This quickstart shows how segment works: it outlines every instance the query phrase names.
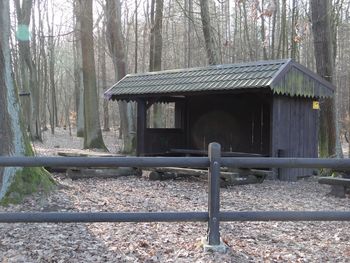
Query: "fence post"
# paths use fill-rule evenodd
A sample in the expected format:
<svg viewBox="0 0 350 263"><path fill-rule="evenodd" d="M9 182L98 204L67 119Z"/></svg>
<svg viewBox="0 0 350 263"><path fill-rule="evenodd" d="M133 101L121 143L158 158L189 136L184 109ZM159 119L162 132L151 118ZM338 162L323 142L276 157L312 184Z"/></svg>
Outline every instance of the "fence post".
<svg viewBox="0 0 350 263"><path fill-rule="evenodd" d="M209 213L208 228L207 239L204 245L204 251L211 251L226 252L226 246L221 242L219 229L220 219L220 186L219 179L220 181L221 152L221 148L220 144L214 142L209 144L208 150L208 154L210 165L208 172L209 189L208 190L208 215Z"/></svg>

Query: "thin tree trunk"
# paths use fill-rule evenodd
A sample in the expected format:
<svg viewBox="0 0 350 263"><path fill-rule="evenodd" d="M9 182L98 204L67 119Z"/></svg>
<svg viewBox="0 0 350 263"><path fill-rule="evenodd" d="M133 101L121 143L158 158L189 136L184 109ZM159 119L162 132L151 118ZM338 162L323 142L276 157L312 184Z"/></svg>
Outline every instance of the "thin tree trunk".
<svg viewBox="0 0 350 263"><path fill-rule="evenodd" d="M151 7L151 19L150 44L150 61L149 70L150 72L155 71L160 71L162 62L162 33L163 11L163 0L152 0ZM161 104L153 104L152 108L153 110L153 128L159 128L164 127L164 120L162 117L163 108Z"/></svg>
<svg viewBox="0 0 350 263"><path fill-rule="evenodd" d="M135 47L134 51L135 55L134 60L134 72L137 73L138 71L138 4L137 0L135 0L135 32Z"/></svg>
<svg viewBox="0 0 350 263"><path fill-rule="evenodd" d="M43 30L44 30L42 13L41 12L41 6L39 2L38 3L38 8L39 26L39 30L38 34L39 38L39 59L41 62L41 68L39 71L40 77L41 75L41 80L39 80L39 84L41 85L40 91L41 89L41 102L42 100L41 115L42 126L43 132L47 130L47 102L48 80L48 71L47 58L45 48L45 42Z"/></svg>
<svg viewBox="0 0 350 263"><path fill-rule="evenodd" d="M246 6L245 2L242 3L243 7L243 11L244 27L244 34L246 42L248 49L249 57L251 61L253 61L255 56L254 53L251 43L250 37L249 34L249 30L247 14ZM240 3L239 6L241 9Z"/></svg>
<svg viewBox="0 0 350 263"><path fill-rule="evenodd" d="M291 30L291 58L295 60L297 56L297 48L296 33L297 21L298 13L297 4L297 0L293 0L292 5L292 18L291 25L292 23Z"/></svg>
<svg viewBox="0 0 350 263"><path fill-rule="evenodd" d="M273 12L272 23L271 42L271 50L270 55L271 59L275 59L275 50L276 34L276 30L277 16L279 8L279 0L273 0L274 4L274 8Z"/></svg>
<svg viewBox="0 0 350 263"><path fill-rule="evenodd" d="M282 0L282 4L281 11L282 9L281 16L281 27L279 40L276 57L281 58L279 57L286 58L287 55L287 51L286 53L288 43L286 35L286 30L287 25L286 20L286 13L287 7L286 0Z"/></svg>
<svg viewBox="0 0 350 263"><path fill-rule="evenodd" d="M105 48L107 43L106 42L106 22L104 19L103 25L102 36L100 36L100 44L99 51L100 57L101 71L102 89L103 91L107 89L107 82L106 61L106 52ZM107 99L103 100L103 131L108 131L110 130L109 123L109 114L108 105L109 103Z"/></svg>
<svg viewBox="0 0 350 263"><path fill-rule="evenodd" d="M188 24L188 28L187 39L188 37L187 44L188 47L187 52L187 66L189 69L192 65L193 64L192 60L192 54L193 50L192 46L193 30L193 20L194 22L193 13L193 0L188 0L188 21L187 26Z"/></svg>
<svg viewBox="0 0 350 263"><path fill-rule="evenodd" d="M48 44L49 66L50 100L49 110L50 118L51 133L54 134L56 129L54 128L58 126L58 114L56 90L55 77L55 47L56 41L53 36L54 32L54 14L53 10L51 10L52 12L51 23L50 25L49 12L46 13L47 17L47 23L48 33L49 35L47 44Z"/></svg>
<svg viewBox="0 0 350 263"><path fill-rule="evenodd" d="M264 0L262 0L261 15L260 14L261 20L261 36L262 40L263 58L265 60L269 59L268 58L266 46L267 44L265 28L265 23L264 6Z"/></svg>
<svg viewBox="0 0 350 263"><path fill-rule="evenodd" d="M76 52L74 57L75 59L74 64L75 70L74 68L75 75L74 73L75 79L75 89L76 99L75 97L77 120L77 137L84 137L84 93L83 80L82 57L82 51L80 33L81 35L80 19L81 19L79 2L78 0L74 0L75 27L74 40L75 38L74 48Z"/></svg>

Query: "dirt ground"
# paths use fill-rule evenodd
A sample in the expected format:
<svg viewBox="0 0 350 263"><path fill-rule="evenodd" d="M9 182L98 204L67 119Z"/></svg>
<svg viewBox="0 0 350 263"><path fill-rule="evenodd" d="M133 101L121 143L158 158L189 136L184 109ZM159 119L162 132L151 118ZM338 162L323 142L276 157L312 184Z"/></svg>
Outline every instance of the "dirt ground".
<svg viewBox="0 0 350 263"><path fill-rule="evenodd" d="M203 223L123 223L65 224L0 224L0 262L7 262L350 262L350 222L250 222L221 223L221 236L229 248L227 254L211 253L203 253L199 240L206 235L207 224ZM63 174L54 174L55 178L64 186L47 195L37 194L27 197L22 204L0 207L0 211L133 211L137 212L166 211L205 211L207 204L207 183L205 179L191 178L166 181L149 181L146 176L121 177L114 179L88 179L72 181ZM255 185L236 186L221 189L221 210L226 211L296 210L300 211L307 210L350 211L350 198L341 199L325 196L330 191L328 186L318 184L315 179L293 183L270 181ZM38 155L54 155L57 150L72 148L80 149L82 145L81 140L67 135L66 131L58 130L55 136L45 133L45 143L34 145ZM112 131L105 135L105 140L114 153L117 148L117 134Z"/></svg>

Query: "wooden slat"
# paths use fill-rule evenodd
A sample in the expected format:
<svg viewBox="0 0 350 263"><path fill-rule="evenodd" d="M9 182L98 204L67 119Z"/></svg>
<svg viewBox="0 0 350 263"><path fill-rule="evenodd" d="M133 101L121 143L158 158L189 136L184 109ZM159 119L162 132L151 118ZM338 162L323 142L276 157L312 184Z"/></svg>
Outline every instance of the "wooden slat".
<svg viewBox="0 0 350 263"><path fill-rule="evenodd" d="M81 169L82 168L72 169L68 169L66 175L70 178L74 180L78 179L99 178L117 178L123 176L141 175L140 171L141 170L128 167L118 167L120 168L115 168L113 169L109 168L105 169L101 168L97 169L91 169L87 168Z"/></svg>
<svg viewBox="0 0 350 263"><path fill-rule="evenodd" d="M123 155L114 154L106 152L99 152L88 150L82 150L69 149L65 150L59 151L56 153L60 156L69 157L120 157Z"/></svg>
<svg viewBox="0 0 350 263"><path fill-rule="evenodd" d="M350 179L345 178L331 177L322 177L317 181L321 184L336 185L344 186L349 187L350 187Z"/></svg>

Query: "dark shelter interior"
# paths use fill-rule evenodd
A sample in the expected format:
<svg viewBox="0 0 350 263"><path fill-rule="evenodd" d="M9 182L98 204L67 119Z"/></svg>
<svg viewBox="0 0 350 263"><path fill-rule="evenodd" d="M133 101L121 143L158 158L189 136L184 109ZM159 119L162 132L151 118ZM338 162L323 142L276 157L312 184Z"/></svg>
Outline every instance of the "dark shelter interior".
<svg viewBox="0 0 350 263"><path fill-rule="evenodd" d="M270 147L269 142L270 134L270 99L268 94L240 93L242 94L222 94L200 95L187 96L174 102L175 109L174 114L175 125L170 128L147 128L147 122L143 131L145 138L145 144L143 149L139 149L139 154L148 155L171 153L171 150L180 149L198 150L198 153L207 150L208 144L215 141L222 145L222 150L226 152L259 153L266 156L270 154Z"/></svg>

